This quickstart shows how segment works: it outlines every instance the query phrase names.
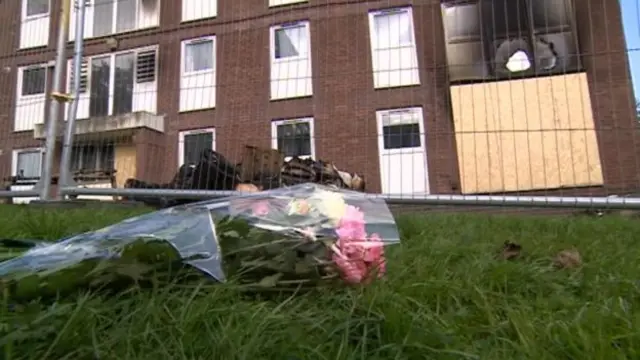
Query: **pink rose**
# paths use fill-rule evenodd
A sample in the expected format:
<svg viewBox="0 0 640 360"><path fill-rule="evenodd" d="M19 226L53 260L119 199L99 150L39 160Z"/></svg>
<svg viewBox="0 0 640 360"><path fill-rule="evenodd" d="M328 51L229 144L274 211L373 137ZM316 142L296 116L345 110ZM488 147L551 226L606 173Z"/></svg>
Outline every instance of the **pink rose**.
<svg viewBox="0 0 640 360"><path fill-rule="evenodd" d="M368 271L366 265L363 261L354 261L349 259L345 259L337 254L333 254L333 260L336 265L339 269L341 273L343 280L348 283L353 284L357 284L363 282L366 278Z"/></svg>
<svg viewBox="0 0 640 360"><path fill-rule="evenodd" d="M260 217L265 216L269 213L269 205L268 201L262 200L260 201L255 201L251 206L253 215L256 216Z"/></svg>

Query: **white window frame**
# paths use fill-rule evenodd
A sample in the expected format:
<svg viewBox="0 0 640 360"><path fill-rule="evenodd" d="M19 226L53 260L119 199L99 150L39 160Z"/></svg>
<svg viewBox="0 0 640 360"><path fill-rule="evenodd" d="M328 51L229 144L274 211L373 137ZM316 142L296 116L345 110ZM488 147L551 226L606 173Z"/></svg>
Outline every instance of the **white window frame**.
<svg viewBox="0 0 640 360"><path fill-rule="evenodd" d="M112 32L102 35L93 35L87 38L104 37L131 32L138 31L142 29L147 29L157 27L159 27L161 10L161 0L155 0L157 4L158 10L158 25L143 27L139 27L140 19L140 9L142 0L136 0L136 12L135 27L132 29L120 31L117 31L117 22L118 18L117 15L119 0L113 0ZM95 0L89 0L94 8L92 23L94 22L97 15L95 11ZM71 31L75 31L73 28Z"/></svg>
<svg viewBox="0 0 640 360"><path fill-rule="evenodd" d="M215 34L210 36L188 39L182 41L181 50L181 65L180 73L183 75L190 75L188 76L203 74L213 73L216 71L217 65L216 48L217 50L216 38ZM212 68L210 69L194 71L189 71L189 72L185 70L186 62L187 47L194 44L206 42L211 41L213 46L212 47Z"/></svg>
<svg viewBox="0 0 640 360"><path fill-rule="evenodd" d="M18 160L19 154L23 153L36 152L40 152L40 178L42 175L42 167L44 159L44 153L45 149L41 147L32 147L28 148L12 149L12 157L11 170L12 176L17 176L18 164Z"/></svg>
<svg viewBox="0 0 640 360"><path fill-rule="evenodd" d="M113 97L115 85L115 59L117 55L132 53L137 60L137 53L154 50L156 52L155 80L157 85L158 81L159 45L152 45L143 47L107 53L97 54L87 58L88 63L87 82L88 93L91 94L92 89L91 88L92 62L94 58L100 58L109 56L110 58L109 91L109 99L110 97L108 116L113 116L113 105L115 97ZM134 63L134 69L133 80L135 85L137 75L137 63Z"/></svg>
<svg viewBox="0 0 640 360"><path fill-rule="evenodd" d="M189 19L185 19L185 7L184 9L185 0L180 0L181 4L181 13L180 17L181 19L181 23L188 23L196 21L214 19L218 17L219 5L220 0L203 0L206 1L210 1L214 3L213 7L215 11L214 10L214 15L210 15L194 18Z"/></svg>
<svg viewBox="0 0 640 360"><path fill-rule="evenodd" d="M270 28L270 58L272 64L283 63L300 60L310 59L311 55L311 45L310 22L307 20L302 20L285 24L275 25ZM305 32L307 37L307 43L306 54L302 55L293 56L284 58L276 58L276 48L275 44L277 31L287 29L298 28L301 27L305 28Z"/></svg>
<svg viewBox="0 0 640 360"><path fill-rule="evenodd" d="M52 61L47 63L44 63L27 65L19 67L19 73L17 79L17 96L19 100L23 100L38 99L45 97L46 95L49 82L49 76L50 68L53 67ZM22 94L23 88L24 71L38 67L45 68L45 73L44 92L36 94L24 95Z"/></svg>
<svg viewBox="0 0 640 360"><path fill-rule="evenodd" d="M301 118L278 120L271 121L272 127L272 149L279 150L278 145L278 141L277 132L278 126L293 124L308 123L310 132L310 146L311 154L309 155L297 156L302 159L306 159L310 158L315 159L316 150L315 149L315 138L314 117L305 117ZM293 157L289 156L285 156L285 161L288 161Z"/></svg>
<svg viewBox="0 0 640 360"><path fill-rule="evenodd" d="M205 133L212 133L212 140L211 149L215 151L216 147L216 131L215 127L210 127L208 128L204 128L188 130L181 131L179 132L178 155L178 168L184 165L184 143L185 137L191 135L195 135Z"/></svg>
<svg viewBox="0 0 640 360"><path fill-rule="evenodd" d="M30 0L22 0L21 9L21 17L23 21L31 20L36 19L48 17L50 16L51 12L52 1L50 0L48 2L48 12L46 13L32 15L28 16L27 13L28 1Z"/></svg>
<svg viewBox="0 0 640 360"><path fill-rule="evenodd" d="M308 0L268 0L269 2L269 7L274 7L303 3L308 3Z"/></svg>
<svg viewBox="0 0 640 360"><path fill-rule="evenodd" d="M400 6L375 10L370 11L368 15L369 21L370 47L370 51L372 59L371 70L374 77L377 71L375 68L375 57L377 51L391 51L397 49L412 47L419 67L420 60L418 54L418 48L416 38L416 34L415 23L413 13L413 8L410 4L405 6ZM400 44L395 47L382 48L378 47L378 34L376 30L375 21L377 16L397 14L398 13L406 13L408 17L411 30L411 42L403 43ZM376 86L374 81L374 89L384 89L417 86L421 84L420 73L418 70L418 77L416 83L402 85L380 86ZM390 71L397 71L402 69L400 69Z"/></svg>
<svg viewBox="0 0 640 360"><path fill-rule="evenodd" d="M390 50L394 49L393 47L389 48L381 48L377 47L378 41L378 35L375 26L375 21L376 17L380 16L396 14L401 13L407 13L409 20L409 24L411 28L411 41L407 43L402 43L397 46L400 47L407 47L412 46L416 47L416 52L417 50L414 19L413 18L413 10L411 6L401 6L392 8L376 10L369 12L369 25L370 29L371 49L375 51L376 50Z"/></svg>

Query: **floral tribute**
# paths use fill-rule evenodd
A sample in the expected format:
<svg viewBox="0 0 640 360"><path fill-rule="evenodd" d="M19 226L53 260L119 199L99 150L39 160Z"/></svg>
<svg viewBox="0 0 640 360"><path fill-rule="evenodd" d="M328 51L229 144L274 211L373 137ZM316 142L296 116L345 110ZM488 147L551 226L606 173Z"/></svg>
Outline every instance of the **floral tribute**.
<svg viewBox="0 0 640 360"><path fill-rule="evenodd" d="M390 214L383 202L370 200L363 196L349 193L346 197L342 192L317 189L309 194L298 194L294 196L263 196L259 194L230 201L231 214L216 222L218 238L220 245L225 273L235 277L236 281L254 286L279 288L288 287L313 286L338 280L348 284L368 284L377 278L382 278L386 272L385 245L397 242L397 230ZM377 232L367 230L371 224L378 228ZM386 241L380 231L391 235Z"/></svg>

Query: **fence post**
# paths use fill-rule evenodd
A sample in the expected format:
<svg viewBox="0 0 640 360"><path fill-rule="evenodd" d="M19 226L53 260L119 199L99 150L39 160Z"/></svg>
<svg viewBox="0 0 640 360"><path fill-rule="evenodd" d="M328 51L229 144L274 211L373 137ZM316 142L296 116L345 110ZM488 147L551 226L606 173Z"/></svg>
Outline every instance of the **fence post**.
<svg viewBox="0 0 640 360"><path fill-rule="evenodd" d="M86 4L85 0L79 0L77 3L75 30L75 38L73 64L72 75L73 73L73 81L71 93L73 97L68 110L67 121L64 135L61 162L60 163L60 175L57 192L57 198L63 199L65 196L63 188L68 187L75 186L75 181L71 175L70 164L73 142L73 138L75 134L75 123L77 115L79 91L81 84L81 71L83 55L83 43L85 15L85 8Z"/></svg>
<svg viewBox="0 0 640 360"><path fill-rule="evenodd" d="M61 104L69 100L69 96L64 92L63 70L66 63L66 44L68 40L69 21L71 4L71 0L62 0L61 11L59 23L57 47L57 52L55 62L51 97L52 99L48 112L45 116L46 122L46 134L45 157L40 181L35 187L40 189L40 200L45 201L50 199L53 166L56 147L56 143L59 117Z"/></svg>

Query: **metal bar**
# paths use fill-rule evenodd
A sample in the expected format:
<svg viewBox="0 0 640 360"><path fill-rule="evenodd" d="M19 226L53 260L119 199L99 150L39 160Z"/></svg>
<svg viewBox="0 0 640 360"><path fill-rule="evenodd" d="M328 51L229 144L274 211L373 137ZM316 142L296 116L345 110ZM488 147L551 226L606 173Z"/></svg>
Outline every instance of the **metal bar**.
<svg viewBox="0 0 640 360"><path fill-rule="evenodd" d="M15 191L1 190L0 193L0 198L11 198L32 197L36 197L40 196L40 191L36 190L21 190Z"/></svg>
<svg viewBox="0 0 640 360"><path fill-rule="evenodd" d="M62 186L71 186L70 162L73 143L73 138L75 134L75 123L77 115L81 78L83 51L83 43L85 16L85 0L77 2L75 33L74 55L73 60L73 75L74 73L72 88L73 99L68 110L67 122L64 135L62 154L60 165L60 180L57 194L57 198L63 198Z"/></svg>
<svg viewBox="0 0 640 360"><path fill-rule="evenodd" d="M42 186L40 196L40 200L49 200L53 170L54 157L56 148L57 128L59 117L60 103L62 99L52 96L49 112L46 117L47 121L46 146L44 163L41 181ZM54 71L52 88L52 92L60 94L64 92L63 70L66 62L66 43L68 39L70 4L72 0L62 0L58 33L57 50Z"/></svg>
<svg viewBox="0 0 640 360"><path fill-rule="evenodd" d="M362 194L368 198L385 200L388 204L399 205L454 205L477 206L522 207L578 208L585 209L595 208L602 209L640 209L640 198L610 197L582 197L508 196L474 195L437 195L415 196L410 198L392 197L380 194ZM63 190L65 194L76 195L121 196L177 198L194 199L204 199L225 196L237 195L241 193L234 191L179 190L154 189L84 188L66 187Z"/></svg>

